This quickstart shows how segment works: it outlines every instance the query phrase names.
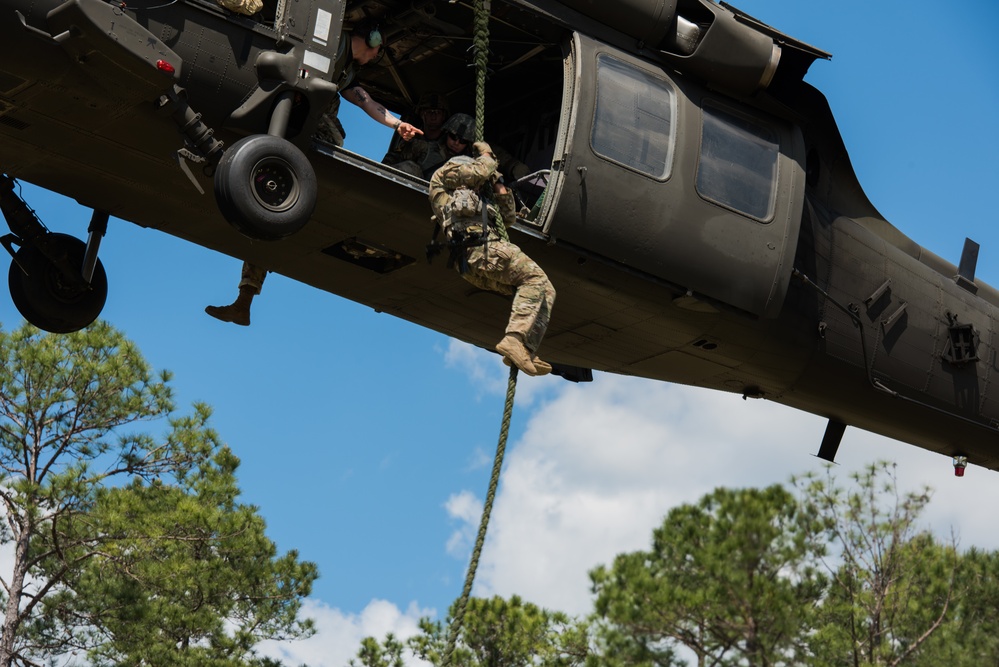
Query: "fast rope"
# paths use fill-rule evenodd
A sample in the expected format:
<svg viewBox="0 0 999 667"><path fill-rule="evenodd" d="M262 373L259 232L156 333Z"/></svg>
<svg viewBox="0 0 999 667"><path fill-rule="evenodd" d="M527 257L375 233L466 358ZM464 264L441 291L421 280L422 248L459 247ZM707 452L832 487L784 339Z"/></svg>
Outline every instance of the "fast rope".
<svg viewBox="0 0 999 667"><path fill-rule="evenodd" d="M473 44L474 62L476 69L476 91L475 106L476 122L475 137L476 141L484 141L485 87L488 65L489 35L489 17L491 10L491 0L477 0L475 7L473 24L474 24Z"/></svg>
<svg viewBox="0 0 999 667"><path fill-rule="evenodd" d="M473 41L473 57L476 70L476 84L475 107L476 120L475 131L475 140L480 142L484 140L485 104L485 85L488 72L489 40L489 20L491 12L491 0L476 0L473 23L474 28ZM509 241L509 236L505 225L498 215L495 226L500 237L505 241Z"/></svg>
<svg viewBox="0 0 999 667"><path fill-rule="evenodd" d="M462 593L457 605L449 630L445 652L442 661L442 667L449 667L463 620L485 538L489 520L502 466L512 413L518 370L516 366L511 365L502 423L490 481L485 501L479 529L473 550Z"/></svg>
<svg viewBox="0 0 999 667"><path fill-rule="evenodd" d="M518 371L517 367L511 363L502 422L491 476L478 532L468 568L462 593L459 599L450 625L445 652L442 659L442 667L450 667L458 636L460 632L485 538L495 496L499 481L512 414ZM476 141L484 141L485 85L488 63L489 19L491 8L491 0L477 0L475 7L473 40L476 71ZM497 225L498 232L503 240L510 241L504 223L500 220Z"/></svg>

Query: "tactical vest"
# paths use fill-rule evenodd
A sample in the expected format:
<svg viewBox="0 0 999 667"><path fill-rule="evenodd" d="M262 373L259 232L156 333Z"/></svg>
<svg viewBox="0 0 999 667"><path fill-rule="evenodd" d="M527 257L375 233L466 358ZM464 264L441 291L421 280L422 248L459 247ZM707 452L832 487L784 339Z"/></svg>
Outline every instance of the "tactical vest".
<svg viewBox="0 0 999 667"><path fill-rule="evenodd" d="M493 208L484 203L480 190L487 182L476 170L477 164L471 157L459 156L448 161L434 176L448 194L448 201L443 211L440 222L449 240L454 243L453 237L456 233L475 238L484 236L488 231L491 217L494 213Z"/></svg>
<svg viewBox="0 0 999 667"><path fill-rule="evenodd" d="M485 172L477 161L467 156L458 156L450 160L433 175L431 188L432 196L436 187L442 189L447 196L446 201L438 201L436 210L438 225L444 232L446 244L436 243L436 230L428 250L428 259L445 246L449 249L448 267L456 267L462 274L468 271L467 256L468 250L488 243L494 216L498 216L498 210L484 196L482 189L489 184L489 177L493 170Z"/></svg>

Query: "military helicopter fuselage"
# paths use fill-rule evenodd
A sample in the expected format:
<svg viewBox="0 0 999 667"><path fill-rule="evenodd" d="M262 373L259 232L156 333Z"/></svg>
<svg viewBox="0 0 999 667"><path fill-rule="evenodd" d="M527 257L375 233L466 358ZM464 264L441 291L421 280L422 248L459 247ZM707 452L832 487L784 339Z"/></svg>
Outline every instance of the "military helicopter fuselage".
<svg viewBox="0 0 999 667"><path fill-rule="evenodd" d="M567 379L588 380L592 369L706 387L779 402L829 419L819 456L832 459L847 424L995 469L999 466L999 392L989 391L996 358L998 292L974 278L978 246L968 241L959 267L929 253L888 223L863 194L825 98L802 79L812 61L829 55L712 0L494 0L491 4L485 138L514 154L530 172L512 184L524 206L511 238L546 270L559 294L543 353ZM357 80L378 102L408 119L421 92L446 94L454 111L474 109L475 84L467 50L475 35L472 3L443 0L281 0L248 17L210 1L0 0L0 202L12 232L3 241L15 259L10 270L11 297L26 319L50 331L73 331L99 316L107 283L96 252L109 215L163 231L469 342L491 349L510 306L503 297L471 289L443 264L423 261L430 230L427 182L318 139L315 130L338 96L354 25L376 25L388 44L379 62L357 70ZM15 192L15 177L68 196L94 211L87 243L45 232Z"/></svg>

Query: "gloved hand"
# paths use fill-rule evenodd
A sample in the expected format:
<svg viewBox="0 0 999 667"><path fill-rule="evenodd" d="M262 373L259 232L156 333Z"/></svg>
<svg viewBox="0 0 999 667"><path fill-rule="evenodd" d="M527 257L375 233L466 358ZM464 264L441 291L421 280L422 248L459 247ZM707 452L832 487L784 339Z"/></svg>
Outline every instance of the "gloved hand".
<svg viewBox="0 0 999 667"><path fill-rule="evenodd" d="M473 151L473 155L476 157L480 156L484 154L488 154L493 155L492 150L488 143L483 141L479 141L472 144Z"/></svg>

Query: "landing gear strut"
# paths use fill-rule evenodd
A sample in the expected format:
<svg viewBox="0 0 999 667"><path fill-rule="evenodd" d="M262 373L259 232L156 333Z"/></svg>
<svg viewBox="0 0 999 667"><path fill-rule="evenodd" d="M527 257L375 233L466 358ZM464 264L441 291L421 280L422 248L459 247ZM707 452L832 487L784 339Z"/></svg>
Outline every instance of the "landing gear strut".
<svg viewBox="0 0 999 667"><path fill-rule="evenodd" d="M318 195L316 174L306 155L296 146L285 138L296 94L292 91L281 92L274 105L266 134L255 134L242 138L227 149L213 136L213 132L189 106L184 89L175 85L170 92L159 99L158 107L170 114L186 137L186 141L200 161L214 167L214 193L220 213L239 232L251 239L269 241L283 239L299 231L309 220L316 206ZM184 163L183 152L178 152L179 163L200 193L201 187ZM185 148L188 157L193 153Z"/></svg>
<svg viewBox="0 0 999 667"><path fill-rule="evenodd" d="M249 238L260 240L279 240L298 232L309 220L316 206L318 195L317 179L313 167L303 152L284 138L292 108L293 93L285 92L279 97L273 112L267 134L252 135L239 140L223 153L214 177L214 187L217 204L224 217L239 231Z"/></svg>
<svg viewBox="0 0 999 667"><path fill-rule="evenodd" d="M106 300L108 287L106 274L97 254L101 238L107 230L108 212L95 211L90 226L90 236L86 243L71 236L47 231L31 210L14 190L14 179L0 173L0 207L12 233L0 238L0 242L13 257L8 276L11 298L19 312L30 323L51 333L70 333L86 327L98 317ZM19 246L15 253L13 245Z"/></svg>

